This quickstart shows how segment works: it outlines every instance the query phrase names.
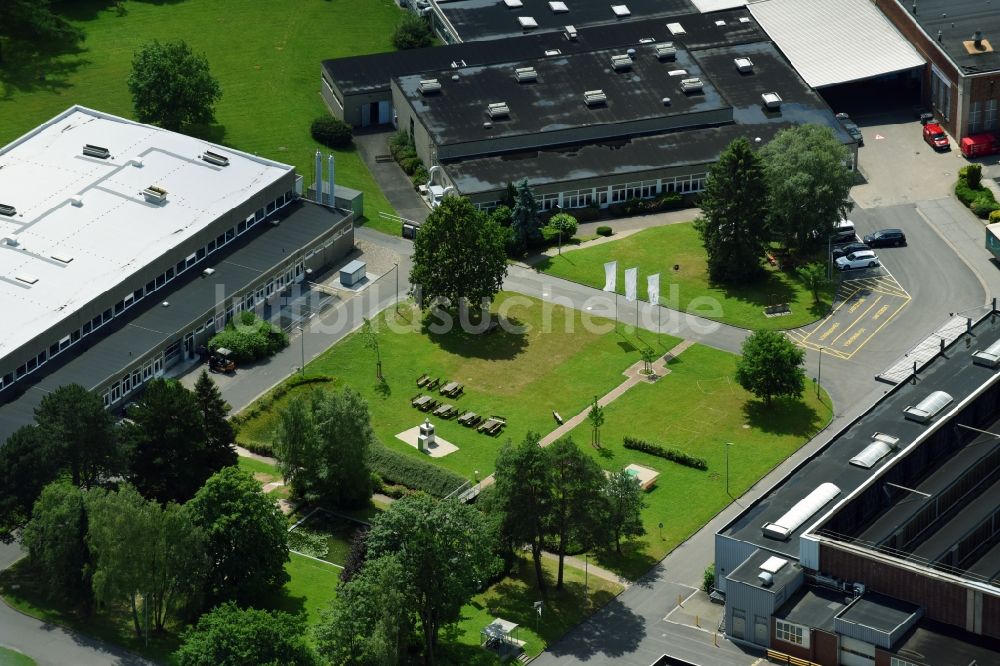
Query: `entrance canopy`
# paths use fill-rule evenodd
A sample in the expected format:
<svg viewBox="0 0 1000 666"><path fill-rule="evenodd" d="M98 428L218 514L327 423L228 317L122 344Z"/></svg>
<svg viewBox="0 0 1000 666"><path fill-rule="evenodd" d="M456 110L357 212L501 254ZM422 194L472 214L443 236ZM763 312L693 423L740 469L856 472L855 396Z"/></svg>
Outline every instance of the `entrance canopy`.
<svg viewBox="0 0 1000 666"><path fill-rule="evenodd" d="M750 12L807 83L814 88L818 88L867 79L924 66L926 62L870 0L838 0L834 2L819 0L764 0L747 5Z"/></svg>

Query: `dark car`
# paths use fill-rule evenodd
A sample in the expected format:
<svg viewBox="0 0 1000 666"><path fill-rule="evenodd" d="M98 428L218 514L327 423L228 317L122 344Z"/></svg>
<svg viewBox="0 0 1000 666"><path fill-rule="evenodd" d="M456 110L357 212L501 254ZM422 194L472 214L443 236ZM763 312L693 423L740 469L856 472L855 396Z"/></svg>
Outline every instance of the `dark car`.
<svg viewBox="0 0 1000 666"><path fill-rule="evenodd" d="M903 231L899 229L891 228L877 231L864 237L864 241L868 246L873 247L901 246L907 244L907 240Z"/></svg>
<svg viewBox="0 0 1000 666"><path fill-rule="evenodd" d="M864 141L862 133L860 129L850 118L847 113L837 113L836 117L847 132L857 143L859 147L864 145Z"/></svg>
<svg viewBox="0 0 1000 666"><path fill-rule="evenodd" d="M852 242L833 247L832 251L832 255L834 259L850 254L857 251L870 249L870 247L864 243L858 242Z"/></svg>

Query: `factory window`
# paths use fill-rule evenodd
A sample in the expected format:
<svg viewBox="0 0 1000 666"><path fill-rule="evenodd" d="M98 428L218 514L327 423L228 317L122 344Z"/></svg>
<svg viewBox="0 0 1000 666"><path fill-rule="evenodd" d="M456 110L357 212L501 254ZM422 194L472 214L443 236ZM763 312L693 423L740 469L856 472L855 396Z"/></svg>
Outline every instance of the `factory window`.
<svg viewBox="0 0 1000 666"><path fill-rule="evenodd" d="M890 666L918 666L918 664L903 659L898 657L892 656L890 659Z"/></svg>
<svg viewBox="0 0 1000 666"><path fill-rule="evenodd" d="M549 194L544 194L539 197L539 210L542 211L550 210L558 205L559 197L559 193L551 193Z"/></svg>
<svg viewBox="0 0 1000 666"><path fill-rule="evenodd" d="M611 188L611 203L620 203L625 201L626 197L625 189L625 185L613 185Z"/></svg>
<svg viewBox="0 0 1000 666"><path fill-rule="evenodd" d="M237 234L241 234L245 232L247 228L247 222L245 221L241 221L237 226Z"/></svg>
<svg viewBox="0 0 1000 666"><path fill-rule="evenodd" d="M998 103L997 99L991 99L986 102L986 107L983 130L988 131L994 131L997 127L997 109Z"/></svg>
<svg viewBox="0 0 1000 666"><path fill-rule="evenodd" d="M809 648L809 629L800 625L785 622L780 620L776 620L776 638L782 641Z"/></svg>
<svg viewBox="0 0 1000 666"><path fill-rule="evenodd" d="M971 102L968 120L968 134L977 134L982 130L983 120L983 103L979 101Z"/></svg>
<svg viewBox="0 0 1000 666"><path fill-rule="evenodd" d="M951 85L946 77L937 67L932 65L931 92L932 102L932 106L936 108L942 117L947 121L950 117L950 107Z"/></svg>

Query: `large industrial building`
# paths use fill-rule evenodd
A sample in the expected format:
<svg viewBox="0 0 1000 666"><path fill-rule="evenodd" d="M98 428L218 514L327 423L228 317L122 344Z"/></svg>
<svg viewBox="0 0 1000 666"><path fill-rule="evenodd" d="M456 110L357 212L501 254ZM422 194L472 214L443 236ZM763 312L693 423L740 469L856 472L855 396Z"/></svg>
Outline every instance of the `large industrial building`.
<svg viewBox="0 0 1000 666"><path fill-rule="evenodd" d="M293 167L78 106L68 110L0 149L0 297L5 314L0 325L0 442L19 426L33 422L33 409L44 393L74 381L100 393L109 409L120 405L148 379L165 374L172 366L195 357L196 349L237 312L274 301L287 287L348 253L353 247L353 202L338 200L339 209L300 200L301 182Z"/></svg>
<svg viewBox="0 0 1000 666"><path fill-rule="evenodd" d="M728 637L822 666L964 666L1000 663L1000 385L1000 314L993 310L977 321L958 319L923 346L940 350L910 367L908 358L885 380L900 383L715 535L717 588L725 595L725 630Z"/></svg>

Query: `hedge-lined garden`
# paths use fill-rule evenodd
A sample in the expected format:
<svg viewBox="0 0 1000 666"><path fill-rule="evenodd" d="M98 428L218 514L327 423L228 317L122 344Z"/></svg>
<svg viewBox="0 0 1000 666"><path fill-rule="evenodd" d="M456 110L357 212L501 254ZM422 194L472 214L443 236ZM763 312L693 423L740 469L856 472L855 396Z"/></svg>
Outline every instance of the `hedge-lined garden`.
<svg viewBox="0 0 1000 666"><path fill-rule="evenodd" d="M987 219L991 222L1000 221L1000 204L996 200L992 190L982 184L982 164L970 164L960 169L958 179L955 186L955 193L957 198L981 219Z"/></svg>

